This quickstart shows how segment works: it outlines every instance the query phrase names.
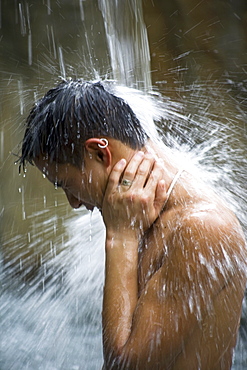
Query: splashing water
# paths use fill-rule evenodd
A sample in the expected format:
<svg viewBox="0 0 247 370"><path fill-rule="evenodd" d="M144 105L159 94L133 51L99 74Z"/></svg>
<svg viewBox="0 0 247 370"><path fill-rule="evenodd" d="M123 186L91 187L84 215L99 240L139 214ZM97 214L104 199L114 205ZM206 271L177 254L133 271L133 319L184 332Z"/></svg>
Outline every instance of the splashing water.
<svg viewBox="0 0 247 370"><path fill-rule="evenodd" d="M56 243L61 249L61 241L56 242L53 237L43 264L41 260L39 274L33 282L21 287L16 281L17 289L22 290L21 298L13 283L5 277L4 281L12 285L1 294L1 316L6 319L1 320L2 333L6 333L1 344L2 349L0 363L1 369L37 368L50 369L81 369L83 363L87 369L101 368L102 362L101 335L101 295L104 269L104 231L100 214L94 214L94 226L90 226L90 216L82 211L80 216L65 223L68 233L69 240L63 244L61 251L56 250ZM37 223L40 215L36 214L35 237L41 237L44 230L44 223ZM52 234L54 230L54 220L47 215L46 230ZM93 239L88 238L88 230L92 227ZM16 239L15 241L16 248L21 247ZM12 266L8 266L9 273Z"/></svg>
<svg viewBox="0 0 247 370"><path fill-rule="evenodd" d="M143 18L141 0L127 1L116 0L114 6L110 1L99 0L99 6L102 12L104 20L109 50L111 59L111 63L113 74L113 78L121 84L131 87L135 87L143 89L148 92L151 88L150 57L147 33Z"/></svg>
<svg viewBox="0 0 247 370"><path fill-rule="evenodd" d="M27 237L30 250L39 241L43 243L44 229L46 234L46 240L50 240L48 251L39 257L39 275L21 287L19 279L13 286L13 281L10 277L16 267L14 258L10 257L10 263L4 267L3 293L1 297L2 317L6 318L2 322L3 332L7 333L2 344L3 351L0 364L3 369L10 365L14 369L18 369L20 363L27 361L29 368L37 368L41 362L44 369L64 369L68 368L81 369L81 364L87 364L87 369L101 368L102 360L101 331L101 306L104 266L104 227L99 213L88 214L84 211L76 211L62 222L65 229L63 237L67 240L62 239L56 234L59 227L59 218L49 216L50 210L46 208L42 211L31 214L34 223L32 229ZM158 142L162 139L172 148L179 161L183 162L183 166L218 189L231 207L238 215L246 230L244 190L243 186L245 179L240 170L237 183L235 176L236 169L245 164L244 147L238 146L237 155L233 157L224 148L226 139L231 140L231 128L221 127L220 123L208 118L206 131L201 122L195 121L179 112L182 107L169 100L164 101L156 96L149 97L141 92L121 86L115 86L116 93L130 102L138 117L148 128L150 136ZM188 130L192 123L203 137L203 141L197 144L191 136L179 137L183 143L177 141L177 130L184 128ZM9 239L5 246L14 243L16 249L25 249L22 239L18 237L14 240ZM157 136L152 118L157 122L159 130L167 130L166 135ZM21 259L18 255L20 273L24 268L27 256L23 253ZM24 187L20 192L23 210L23 219L25 219ZM239 341L239 347L243 346L243 342ZM15 347L15 357L11 354ZM216 160L220 161L220 170ZM39 353L33 356L37 348ZM191 310L194 304L191 300ZM220 153L219 159L216 153ZM239 199L243 200L240 204Z"/></svg>
<svg viewBox="0 0 247 370"><path fill-rule="evenodd" d="M70 211L59 195L41 195L41 199L35 207L36 195L45 181L40 174L37 181L42 184L32 192L21 178L18 182L21 222L29 222L27 231L15 230L16 226L12 221L8 221L2 240L1 261L1 295L0 299L1 313L1 336L0 368L5 370L10 369L92 369L100 368L102 364L101 327L101 306L104 265L104 227L99 213L88 214L85 210ZM149 62L149 49L139 1L128 2L110 2L98 0L104 22L112 69L109 75L119 82L114 87L116 94L124 98L131 106L149 134L160 146L162 141L173 150L174 154L183 165L218 191L237 214L246 232L247 228L246 212L247 206L245 193L247 160L245 134L244 129L238 126L235 110L227 109L220 94L205 94L203 86L195 84L184 100L177 102L156 93L145 94L137 88L147 91L151 90ZM54 72L65 78L68 73L64 48L56 45L56 35L52 25L47 25L47 33L49 37L50 53L58 62L58 67ZM35 35L31 31L32 21L27 7L20 3L19 7L21 34L28 37L28 63L33 64L32 38ZM247 362L247 352L245 347L246 333L242 324L234 365L235 370ZM17 95L20 114L25 116L25 82L20 78L17 85ZM224 106L227 123L219 121L219 115L214 112L215 99L217 99L217 110L220 105ZM81 21L87 20L86 1L79 1ZM130 12L130 16L123 20L119 15L120 8ZM4 157L3 143L5 134L2 130L0 154ZM47 15L52 16L52 4L47 0ZM54 69L51 63L44 67L53 75ZM243 325L246 320L246 301L244 301ZM0 210L1 217L7 211L3 206ZM243 112L238 111L238 117L245 118ZM89 49L91 36L87 33ZM159 135L157 135L153 120L156 123ZM54 212L54 208L59 209L59 213ZM131 90L124 85L136 88ZM89 57L93 60L93 51ZM189 306L193 309L193 301ZM9 208L15 206L9 203ZM132 26L137 24L141 27Z"/></svg>

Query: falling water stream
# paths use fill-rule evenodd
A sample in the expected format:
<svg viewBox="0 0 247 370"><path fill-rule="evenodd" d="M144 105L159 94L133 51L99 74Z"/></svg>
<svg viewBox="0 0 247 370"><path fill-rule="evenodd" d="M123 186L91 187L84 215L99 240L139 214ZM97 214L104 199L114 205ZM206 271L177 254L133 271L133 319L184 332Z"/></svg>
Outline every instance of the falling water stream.
<svg viewBox="0 0 247 370"><path fill-rule="evenodd" d="M36 369L49 370L89 370L100 369L102 365L101 320L102 291L104 275L104 226L99 212L88 213L85 209L71 210L60 190L53 189L36 169L30 167L24 175L19 176L12 152L16 153L23 134L23 124L33 101L39 97L61 77L82 77L86 79L116 79L116 93L128 101L151 136L158 136L190 170L216 189L236 213L247 234L247 218L246 183L247 179L246 130L246 104L244 84L237 83L230 77L223 83L214 80L203 83L199 79L185 86L179 78L172 86L173 91L171 95L167 81L172 73L170 69L162 80L151 83L149 42L143 16L142 2L137 0L119 1L88 0L56 2L47 0L39 7L28 1L15 2L11 13L3 1L1 16L2 41L1 54L9 57L0 61L1 89L0 163L1 167L0 212L1 228L0 271L1 275L0 292L1 324L0 343L0 370ZM245 299L239 338L234 359L233 369L240 370L247 366L247 309ZM184 69L176 60L176 73L180 76ZM9 39L4 32L9 21L12 26L8 28Z"/></svg>

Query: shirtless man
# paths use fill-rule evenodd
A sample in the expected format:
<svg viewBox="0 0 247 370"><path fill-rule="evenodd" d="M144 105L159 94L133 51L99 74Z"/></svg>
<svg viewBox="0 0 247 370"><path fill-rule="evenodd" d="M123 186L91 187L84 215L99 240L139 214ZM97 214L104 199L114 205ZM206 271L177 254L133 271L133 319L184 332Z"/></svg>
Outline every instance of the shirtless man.
<svg viewBox="0 0 247 370"><path fill-rule="evenodd" d="M77 208L84 204L89 211L96 207L101 210L106 229L105 253L106 257L102 320L103 329L104 369L154 369L203 370L230 369L239 323L246 282L246 250L243 232L235 216L211 190L199 182L189 173L178 168L169 149L159 149L147 136L133 112L125 102L112 94L100 83L89 83L79 80L63 82L48 92L43 99L39 100L29 115L20 161L23 166L28 162L35 164L47 177L50 181L63 189L72 207Z"/></svg>

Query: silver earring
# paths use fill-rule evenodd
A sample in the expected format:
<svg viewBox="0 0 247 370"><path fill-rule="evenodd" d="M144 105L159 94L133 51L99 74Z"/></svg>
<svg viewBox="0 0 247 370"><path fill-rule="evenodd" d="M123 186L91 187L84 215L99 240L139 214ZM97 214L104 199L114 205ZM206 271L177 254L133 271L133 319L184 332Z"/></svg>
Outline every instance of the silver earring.
<svg viewBox="0 0 247 370"><path fill-rule="evenodd" d="M108 140L104 138L99 139L104 142L105 142L105 145L98 144L98 147L103 149L107 147L108 145Z"/></svg>

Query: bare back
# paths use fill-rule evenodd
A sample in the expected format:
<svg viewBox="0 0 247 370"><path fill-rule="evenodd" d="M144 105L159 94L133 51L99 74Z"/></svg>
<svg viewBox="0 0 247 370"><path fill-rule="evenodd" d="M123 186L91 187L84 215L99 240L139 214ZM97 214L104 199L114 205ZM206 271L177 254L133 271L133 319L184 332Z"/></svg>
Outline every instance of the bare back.
<svg viewBox="0 0 247 370"><path fill-rule="evenodd" d="M157 345L156 356L153 356L153 365L158 369L188 369L188 364L191 369L230 369L233 349L235 345L246 279L245 273L246 263L246 252L243 234L236 218L215 195L205 196L199 191L190 188L191 180L186 181L186 173L183 180L177 184L172 197L161 217L157 221L147 235L139 252L139 306L136 311L134 320L138 318L143 307L148 307L146 314L146 322L143 334L153 338L154 344L149 338L150 348ZM151 330L152 322L156 323ZM146 364L143 368L149 368Z"/></svg>

